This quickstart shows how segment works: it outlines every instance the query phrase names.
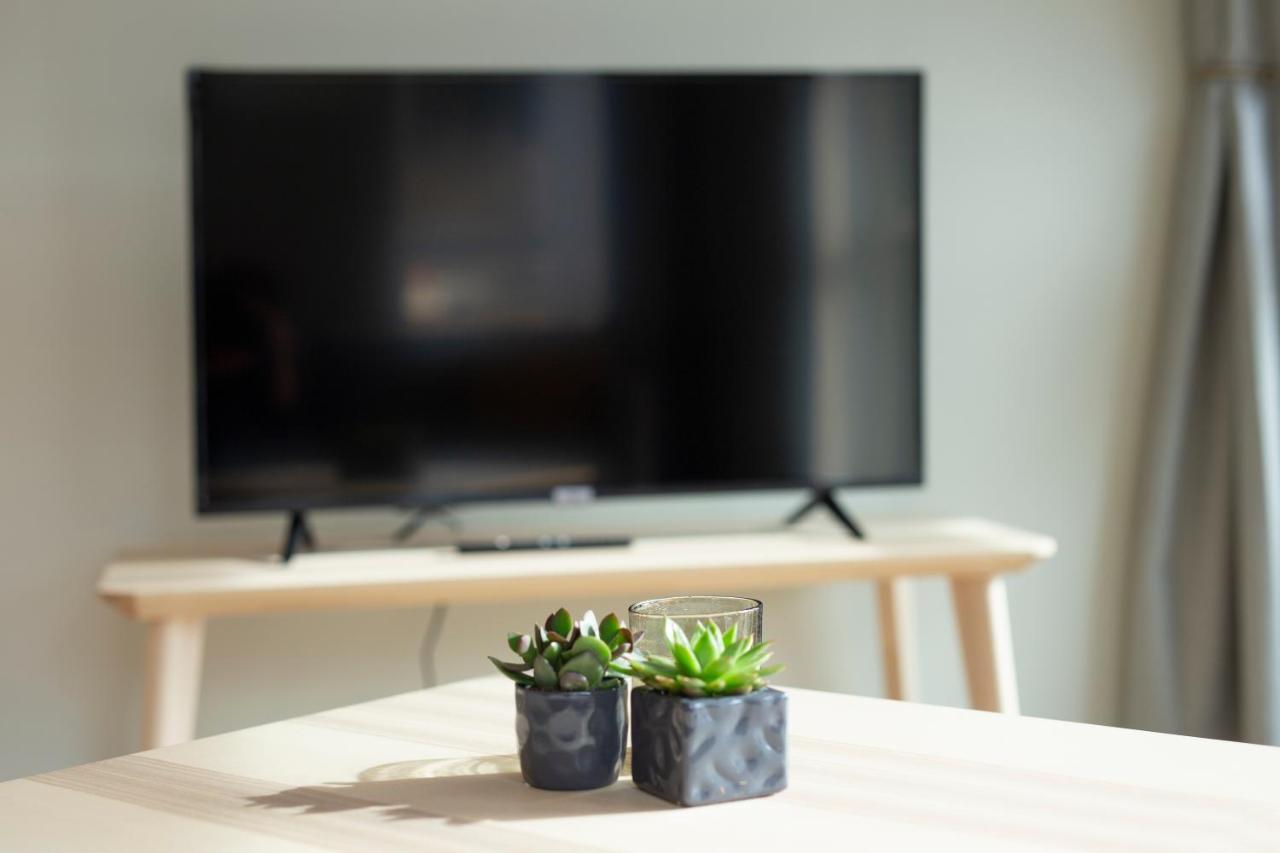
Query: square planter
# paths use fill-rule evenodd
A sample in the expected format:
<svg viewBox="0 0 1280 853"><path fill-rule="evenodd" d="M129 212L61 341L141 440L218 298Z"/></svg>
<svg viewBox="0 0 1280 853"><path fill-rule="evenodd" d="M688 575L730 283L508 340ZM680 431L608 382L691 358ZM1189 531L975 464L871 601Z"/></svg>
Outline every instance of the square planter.
<svg viewBox="0 0 1280 853"><path fill-rule="evenodd" d="M647 792L686 807L768 795L786 788L786 694L770 688L739 696L696 698L670 695L642 687L632 689L632 778L636 785Z"/></svg>
<svg viewBox="0 0 1280 853"><path fill-rule="evenodd" d="M516 685L515 690L517 736L522 777L532 787L556 790L582 790L607 786L616 781L625 758L628 726L625 685L599 690L576 692L547 691Z"/></svg>

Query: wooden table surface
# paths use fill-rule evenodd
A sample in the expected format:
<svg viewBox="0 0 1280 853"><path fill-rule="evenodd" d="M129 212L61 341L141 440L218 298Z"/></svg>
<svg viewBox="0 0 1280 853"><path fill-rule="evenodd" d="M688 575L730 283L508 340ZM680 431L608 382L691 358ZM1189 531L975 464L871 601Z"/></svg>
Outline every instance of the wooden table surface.
<svg viewBox="0 0 1280 853"><path fill-rule="evenodd" d="M1056 542L1051 538L974 517L872 521L869 540L857 540L840 531L790 530L766 533L640 538L627 547L478 553L460 553L452 548L393 548L301 554L282 567L277 558L240 556L117 560L105 568L97 585L98 594L133 619L225 616L288 611L424 606L444 601L451 603L518 600L568 589L579 595L658 593L685 590L692 580L698 588L776 588L844 581L931 575L954 577L998 575L1021 570L1056 553Z"/></svg>
<svg viewBox="0 0 1280 853"><path fill-rule="evenodd" d="M1276 850L1280 841L1280 749L791 689L789 789L770 798L683 810L638 791L625 776L608 789L556 794L526 787L515 758L512 686L495 675L0 784L0 850L196 851L465 849L574 850L800 850L816 844L838 849Z"/></svg>
<svg viewBox="0 0 1280 853"><path fill-rule="evenodd" d="M542 598L555 594L637 596L773 589L854 580L876 581L887 696L913 699L916 679L912 641L912 610L907 581L925 574L947 578L953 591L960 644L973 706L1016 713L1018 705L1010 623L1003 576L1053 556L1057 546L1053 538L976 518L873 520L867 541L853 540L845 532L792 529L771 533L643 538L626 547L465 554L448 547L348 550L301 555L282 567L276 557L221 556L120 559L105 568L97 592L129 617L150 623L142 745L157 748L190 739L195 734L206 620L211 617L290 611L409 607L433 604Z"/></svg>

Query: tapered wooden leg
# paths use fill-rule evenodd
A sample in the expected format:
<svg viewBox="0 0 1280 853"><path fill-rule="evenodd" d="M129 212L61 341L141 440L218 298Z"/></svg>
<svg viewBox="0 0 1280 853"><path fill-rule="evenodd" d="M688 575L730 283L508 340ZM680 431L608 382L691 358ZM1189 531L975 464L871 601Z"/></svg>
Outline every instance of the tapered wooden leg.
<svg viewBox="0 0 1280 853"><path fill-rule="evenodd" d="M958 630L972 706L977 709L1015 714L1019 711L1009 612L1004 580L1000 576L956 577L950 580Z"/></svg>
<svg viewBox="0 0 1280 853"><path fill-rule="evenodd" d="M886 694L889 698L910 701L917 696L917 678L914 625L914 608L907 579L902 578L888 578L877 581L877 590L881 645Z"/></svg>
<svg viewBox="0 0 1280 853"><path fill-rule="evenodd" d="M151 623L149 629L143 737L143 749L150 749L186 741L194 738L203 658L205 623L201 618L174 618Z"/></svg>

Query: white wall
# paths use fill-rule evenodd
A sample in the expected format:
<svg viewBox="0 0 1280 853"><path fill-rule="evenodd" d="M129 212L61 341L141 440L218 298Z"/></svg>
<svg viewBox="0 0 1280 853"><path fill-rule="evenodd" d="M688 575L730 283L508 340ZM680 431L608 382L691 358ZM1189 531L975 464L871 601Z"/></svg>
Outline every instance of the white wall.
<svg viewBox="0 0 1280 853"><path fill-rule="evenodd" d="M0 779L133 750L138 722L144 632L94 599L92 581L110 554L135 543L276 537L280 519L200 521L193 518L182 73L192 63L329 66L732 67L923 68L927 74L927 488L852 496L859 512L955 512L985 515L1059 536L1061 556L1010 584L1014 629L1026 713L1105 721L1114 671L1115 625L1133 450L1181 97L1175 4L1159 0L804 2L553 0L178 2L159 0L78 3L4 0L0 5ZM382 614L318 614L223 621L210 628L202 734L417 687L423 611ZM851 586L767 596L768 631L779 639L792 683L875 694L880 691L870 592ZM779 519L789 501L738 497L730 500L650 501L599 508L589 519L600 529L762 526ZM554 604L452 610L438 668L446 680L482 672L508 626L525 624ZM926 701L964 703L946 590L926 582L921 589ZM390 529L393 515L321 516L321 531ZM495 508L467 516L476 528L517 523Z"/></svg>

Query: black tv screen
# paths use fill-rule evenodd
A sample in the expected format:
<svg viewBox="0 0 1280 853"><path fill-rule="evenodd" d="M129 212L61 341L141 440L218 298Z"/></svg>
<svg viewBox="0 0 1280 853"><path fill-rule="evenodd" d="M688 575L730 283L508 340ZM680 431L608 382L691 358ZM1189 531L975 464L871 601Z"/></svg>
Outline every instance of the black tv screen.
<svg viewBox="0 0 1280 853"><path fill-rule="evenodd" d="M244 73L197 71L190 73L199 509L213 511L377 504L420 505L475 498L547 496L560 487L585 486L602 493L906 483L921 479L921 79L915 74Z"/></svg>

